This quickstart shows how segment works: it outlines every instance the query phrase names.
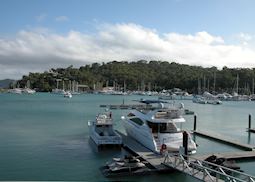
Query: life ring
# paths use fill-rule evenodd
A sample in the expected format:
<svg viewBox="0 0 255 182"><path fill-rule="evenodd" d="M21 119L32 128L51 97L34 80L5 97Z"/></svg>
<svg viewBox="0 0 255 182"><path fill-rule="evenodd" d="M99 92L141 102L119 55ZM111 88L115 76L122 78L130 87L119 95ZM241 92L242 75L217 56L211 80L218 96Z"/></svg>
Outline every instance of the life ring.
<svg viewBox="0 0 255 182"><path fill-rule="evenodd" d="M162 144L161 146L160 153L163 154L167 149L167 145L166 144Z"/></svg>

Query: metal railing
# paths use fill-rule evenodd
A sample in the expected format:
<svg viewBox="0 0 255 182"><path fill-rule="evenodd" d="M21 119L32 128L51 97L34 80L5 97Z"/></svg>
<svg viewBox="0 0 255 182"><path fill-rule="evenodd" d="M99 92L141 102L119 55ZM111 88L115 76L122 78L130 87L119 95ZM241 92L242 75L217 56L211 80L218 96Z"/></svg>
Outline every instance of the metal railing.
<svg viewBox="0 0 255 182"><path fill-rule="evenodd" d="M188 161L183 157L187 157L188 156L178 155L173 155L168 153L165 157L163 163L165 165L171 167L175 169L183 172L203 181L213 181L211 182L218 181L223 181L244 182L255 182L255 177L245 173L235 170L222 166L212 163L206 161L202 161L192 157L188 157Z"/></svg>

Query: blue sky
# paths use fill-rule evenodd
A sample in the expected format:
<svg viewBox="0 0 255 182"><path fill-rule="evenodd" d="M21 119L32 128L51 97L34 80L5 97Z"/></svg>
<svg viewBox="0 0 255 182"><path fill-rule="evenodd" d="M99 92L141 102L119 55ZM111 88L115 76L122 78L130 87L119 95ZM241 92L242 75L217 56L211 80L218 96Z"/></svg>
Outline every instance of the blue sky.
<svg viewBox="0 0 255 182"><path fill-rule="evenodd" d="M29 0L0 0L0 13L1 33L5 34L14 33L21 29L25 29L29 27L45 26L59 32L66 32L72 29L82 31L86 31L91 29L91 24L96 22L119 23L125 23L130 22L142 25L142 26L155 29L162 33L168 32L193 33L205 30L213 34L228 35L242 32L253 33L255 29L253 21L255 16L254 9L255 5L255 1L251 0L178 0L116 0ZM55 18L59 16L65 16L69 18L68 23L56 23ZM37 16L45 15L44 19L40 21L36 20Z"/></svg>
<svg viewBox="0 0 255 182"><path fill-rule="evenodd" d="M255 1L250 0L126 0L28 0L0 0L0 68L6 70L0 74L0 78L10 77L17 78L31 71L42 71L51 67L60 67L72 64L78 66L95 62L109 61L113 59L127 60L146 59L155 59L171 61L194 65L209 66L216 66L220 68L225 65L231 67L255 67L255 50L254 41L255 35L254 12ZM94 51L95 56L89 55Z"/></svg>

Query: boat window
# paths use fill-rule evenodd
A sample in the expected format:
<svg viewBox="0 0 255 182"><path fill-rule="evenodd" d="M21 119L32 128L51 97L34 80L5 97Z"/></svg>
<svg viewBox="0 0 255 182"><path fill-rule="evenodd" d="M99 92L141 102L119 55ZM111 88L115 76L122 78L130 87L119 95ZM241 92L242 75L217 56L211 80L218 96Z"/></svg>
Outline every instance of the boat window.
<svg viewBox="0 0 255 182"><path fill-rule="evenodd" d="M130 117L135 116L133 113L130 113L126 116Z"/></svg>
<svg viewBox="0 0 255 182"><path fill-rule="evenodd" d="M140 119L138 118L131 118L130 120L139 125L143 125L144 122Z"/></svg>
<svg viewBox="0 0 255 182"><path fill-rule="evenodd" d="M148 121L146 121L148 126L149 126L150 129L151 127L152 133L158 133L158 125L159 124Z"/></svg>
<svg viewBox="0 0 255 182"><path fill-rule="evenodd" d="M157 132L164 133L174 133L178 132L178 130L175 124L173 123L155 123L148 121L147 122L148 125L151 129L153 134L154 133L159 133Z"/></svg>
<svg viewBox="0 0 255 182"><path fill-rule="evenodd" d="M173 123L160 123L160 133L174 133L178 132L178 130L175 124Z"/></svg>

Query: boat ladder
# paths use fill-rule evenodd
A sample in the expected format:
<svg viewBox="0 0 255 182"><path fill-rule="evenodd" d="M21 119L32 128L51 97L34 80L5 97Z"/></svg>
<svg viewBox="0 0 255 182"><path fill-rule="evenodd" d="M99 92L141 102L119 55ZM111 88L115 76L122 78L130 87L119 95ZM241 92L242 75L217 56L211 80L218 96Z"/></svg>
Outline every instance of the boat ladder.
<svg viewBox="0 0 255 182"><path fill-rule="evenodd" d="M155 137L154 138L158 152L161 148L161 144L159 138Z"/></svg>
<svg viewBox="0 0 255 182"><path fill-rule="evenodd" d="M218 182L222 181L239 182L255 182L255 177L245 173L235 170L222 166L205 161L199 160L195 158L189 157L186 160L184 155L175 155L168 153L167 153L162 164L166 166L174 169L189 175L200 180L208 182Z"/></svg>

